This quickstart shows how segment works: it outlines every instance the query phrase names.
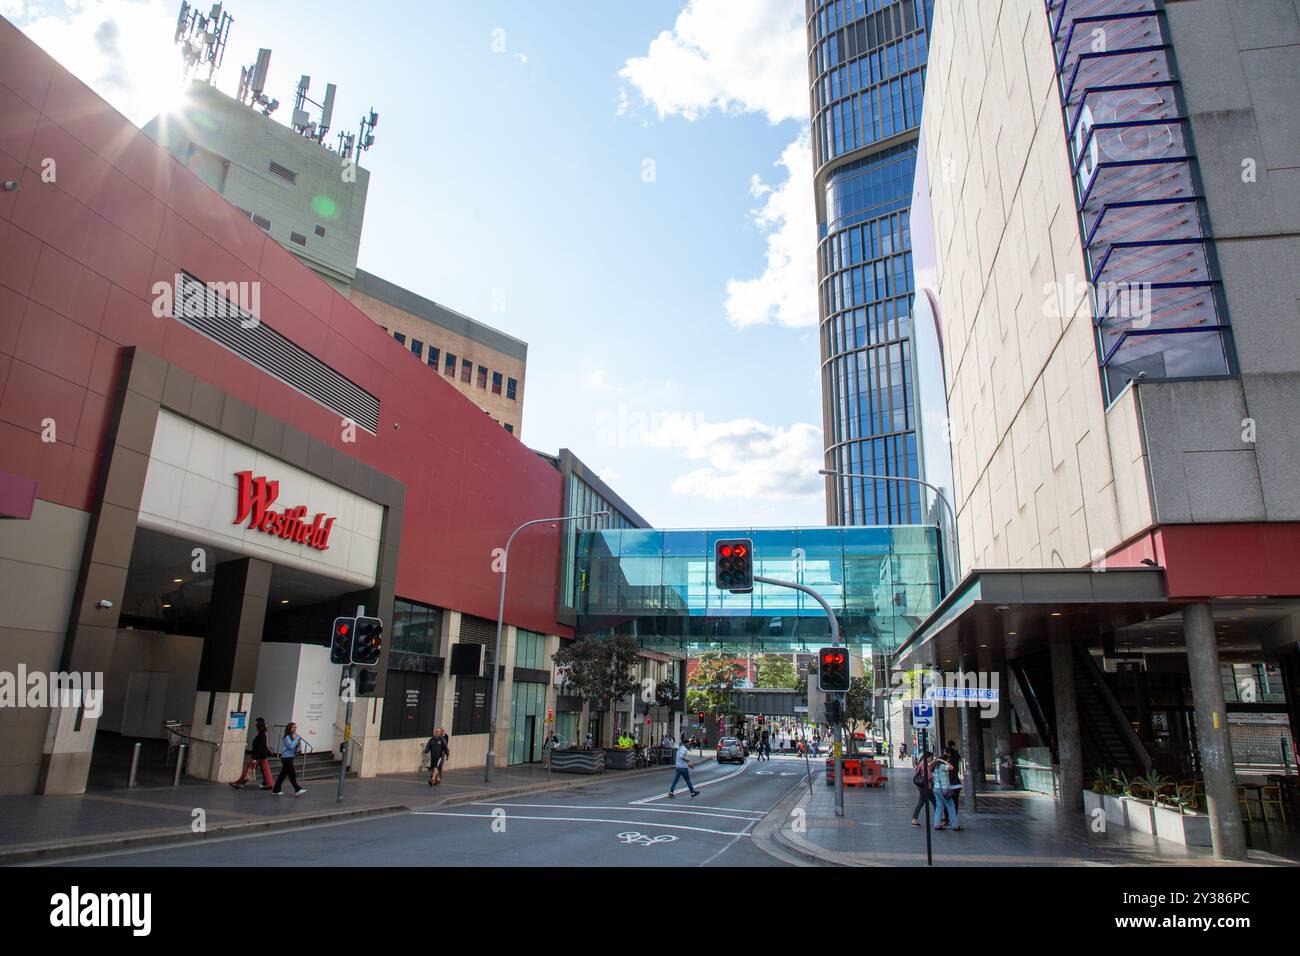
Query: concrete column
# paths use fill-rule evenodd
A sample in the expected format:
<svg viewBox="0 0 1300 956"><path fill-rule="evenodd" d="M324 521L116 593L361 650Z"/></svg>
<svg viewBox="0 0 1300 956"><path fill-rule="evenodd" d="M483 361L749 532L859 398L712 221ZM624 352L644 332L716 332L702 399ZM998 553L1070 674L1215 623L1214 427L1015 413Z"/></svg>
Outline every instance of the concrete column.
<svg viewBox="0 0 1300 956"><path fill-rule="evenodd" d="M374 778L379 773L381 761L380 734L384 701L382 697L368 696L357 698L354 704L352 734L354 745L360 742L360 751L352 763L352 768L361 779Z"/></svg>
<svg viewBox="0 0 1300 956"><path fill-rule="evenodd" d="M229 729L230 712L242 711L247 715L251 713L253 694L228 691L199 691L196 695L191 724L192 742L186 757L185 775L211 782L231 782L237 779L242 769L252 719L246 716L245 727L241 729ZM260 783L260 770L253 775ZM272 748L279 746L277 741L271 741Z"/></svg>
<svg viewBox="0 0 1300 956"><path fill-rule="evenodd" d="M1239 860L1246 859L1245 834L1238 799L1233 759L1226 716L1226 709L1220 675L1220 664L1211 612L1208 603L1187 605L1183 610L1183 622L1194 707L1198 746L1209 814L1215 858Z"/></svg>
<svg viewBox="0 0 1300 956"><path fill-rule="evenodd" d="M512 723L513 687L513 672L516 658L517 642L517 628L512 625L504 625L502 629L501 665L505 668L501 676L498 690L497 729L495 747L496 766L508 767Z"/></svg>
<svg viewBox="0 0 1300 956"><path fill-rule="evenodd" d="M429 736L436 727L443 727L449 734L453 731L455 690L456 678L450 676L451 647L459 637L461 612L453 611L443 611L442 621L437 654L443 658L445 664L443 673L439 676L434 725L428 729ZM469 762L462 759L453 740L452 755L447 765L449 769L470 766Z"/></svg>
<svg viewBox="0 0 1300 956"><path fill-rule="evenodd" d="M243 709L240 698L250 702L256 680L272 565L259 559L246 558L222 563L215 567L192 720L192 735L207 744L195 744L187 757L186 775L214 782L230 782L237 778L242 767L248 730L227 730L229 711Z"/></svg>
<svg viewBox="0 0 1300 956"><path fill-rule="evenodd" d="M1057 628L1049 637L1055 716L1057 753L1059 769L1060 807L1068 811L1082 812L1083 807L1082 799L1083 781L1082 750L1074 673L1073 646L1069 634Z"/></svg>

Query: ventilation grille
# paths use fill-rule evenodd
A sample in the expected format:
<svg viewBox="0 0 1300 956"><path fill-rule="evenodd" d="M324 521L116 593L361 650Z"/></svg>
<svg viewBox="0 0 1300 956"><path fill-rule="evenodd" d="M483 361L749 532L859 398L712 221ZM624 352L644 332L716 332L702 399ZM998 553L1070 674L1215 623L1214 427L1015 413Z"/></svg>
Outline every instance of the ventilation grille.
<svg viewBox="0 0 1300 956"><path fill-rule="evenodd" d="M307 243L306 237L302 234L295 231L290 231L290 241L305 247Z"/></svg>
<svg viewBox="0 0 1300 956"><path fill-rule="evenodd" d="M326 237L326 230L324 226L317 223L314 227L315 234L319 237Z"/></svg>
<svg viewBox="0 0 1300 956"><path fill-rule="evenodd" d="M252 213L251 218L252 222L264 230L269 231L271 227L271 221L268 219L255 213Z"/></svg>
<svg viewBox="0 0 1300 956"><path fill-rule="evenodd" d="M223 292L230 292L247 302L249 285L230 283L231 288L223 289L214 284L210 287L187 273L181 273L173 311L174 318L216 342L300 392L373 433L377 433L380 403L378 399L257 319Z"/></svg>
<svg viewBox="0 0 1300 956"><path fill-rule="evenodd" d="M296 172L289 169L278 163L271 161L269 165L270 172L278 176L291 184L296 183Z"/></svg>

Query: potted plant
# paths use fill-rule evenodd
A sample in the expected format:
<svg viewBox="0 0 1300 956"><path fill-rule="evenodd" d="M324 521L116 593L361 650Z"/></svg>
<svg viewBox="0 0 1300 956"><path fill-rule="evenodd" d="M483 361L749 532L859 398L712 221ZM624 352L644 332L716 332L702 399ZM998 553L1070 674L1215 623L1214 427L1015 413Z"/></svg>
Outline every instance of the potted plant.
<svg viewBox="0 0 1300 956"><path fill-rule="evenodd" d="M1114 792L1113 773L1102 768L1095 768L1089 786L1083 791L1085 812L1091 820L1094 810L1104 810L1105 806L1104 798Z"/></svg>
<svg viewBox="0 0 1300 956"><path fill-rule="evenodd" d="M1172 785L1172 781L1152 769L1145 774L1127 781L1126 793L1129 797L1128 814L1129 826L1141 832L1157 836L1156 816L1157 802L1161 793Z"/></svg>
<svg viewBox="0 0 1300 956"><path fill-rule="evenodd" d="M1107 789L1102 798L1107 824L1122 827L1129 827L1127 793L1129 781L1126 775L1121 771L1117 769L1110 772L1107 781Z"/></svg>
<svg viewBox="0 0 1300 956"><path fill-rule="evenodd" d="M1156 836L1187 846L1212 846L1212 841L1208 816L1197 811L1194 786L1178 785L1168 792L1159 793L1153 809Z"/></svg>

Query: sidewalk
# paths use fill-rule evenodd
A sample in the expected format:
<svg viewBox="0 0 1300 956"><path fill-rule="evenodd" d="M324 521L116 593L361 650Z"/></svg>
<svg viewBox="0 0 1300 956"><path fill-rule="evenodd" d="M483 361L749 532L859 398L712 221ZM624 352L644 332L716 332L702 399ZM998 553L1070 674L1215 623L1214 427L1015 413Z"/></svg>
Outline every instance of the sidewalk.
<svg viewBox="0 0 1300 956"><path fill-rule="evenodd" d="M1231 864L1215 861L1209 848L1189 848L1126 829L1112 828L1103 833L1092 833L1083 814L1059 814L1052 799L1042 794L1011 790L979 793L978 812L969 813L964 800L960 815L963 831L932 831L933 866L1258 865L1300 865L1300 851L1294 831L1282 832L1274 826L1275 839L1264 849L1252 850L1248 864ZM806 784L774 810L771 817L781 816L772 834L785 849L809 860L844 866L926 866L926 830L909 825L918 794L906 770L893 769L890 782L880 788L845 788L845 817L836 818L834 788L826 786L824 772L816 775L811 799ZM1262 845L1260 827L1253 830L1256 848Z"/></svg>
<svg viewBox="0 0 1300 956"><path fill-rule="evenodd" d="M492 784L484 783L482 768L447 771L440 786L429 788L427 772L387 775L363 780L347 779L343 804L336 803L337 779L303 781L308 791L298 798L287 792L279 798L252 785L236 792L229 785L190 780L179 786L102 790L67 796L18 795L0 797L0 866L71 855L201 839L253 831L295 827L352 817L391 814L486 799L505 798L521 794L594 785L606 781L672 770L663 767L629 771L610 771L603 775L552 774L538 764L495 768Z"/></svg>

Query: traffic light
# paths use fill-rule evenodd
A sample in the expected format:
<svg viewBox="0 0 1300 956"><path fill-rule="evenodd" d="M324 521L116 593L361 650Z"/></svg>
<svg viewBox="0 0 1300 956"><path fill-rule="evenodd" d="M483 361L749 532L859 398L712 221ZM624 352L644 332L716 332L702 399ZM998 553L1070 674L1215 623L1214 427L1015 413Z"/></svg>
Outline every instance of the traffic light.
<svg viewBox="0 0 1300 956"><path fill-rule="evenodd" d="M715 584L718 589L738 593L752 593L754 583L752 539L720 539L715 544Z"/></svg>
<svg viewBox="0 0 1300 956"><path fill-rule="evenodd" d="M379 662L382 644L383 623L380 619L372 617L358 617L356 623L352 648L351 663L361 666L376 666Z"/></svg>
<svg viewBox="0 0 1300 956"><path fill-rule="evenodd" d="M704 711L698 711L698 719L701 724L704 722L706 715Z"/></svg>
<svg viewBox="0 0 1300 956"><path fill-rule="evenodd" d="M346 665L351 663L351 654L352 640L356 625L356 619L351 617L338 617L334 620L330 648L330 659L332 663Z"/></svg>
<svg viewBox="0 0 1300 956"><path fill-rule="evenodd" d="M819 650L818 687L821 692L845 692L849 690L850 680L849 657L844 647L824 647Z"/></svg>
<svg viewBox="0 0 1300 956"><path fill-rule="evenodd" d="M378 676L377 672L373 671L363 671L359 673L356 690L357 696L365 696L370 695L374 691L377 684Z"/></svg>

